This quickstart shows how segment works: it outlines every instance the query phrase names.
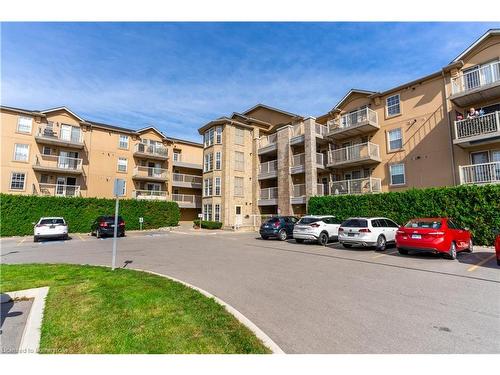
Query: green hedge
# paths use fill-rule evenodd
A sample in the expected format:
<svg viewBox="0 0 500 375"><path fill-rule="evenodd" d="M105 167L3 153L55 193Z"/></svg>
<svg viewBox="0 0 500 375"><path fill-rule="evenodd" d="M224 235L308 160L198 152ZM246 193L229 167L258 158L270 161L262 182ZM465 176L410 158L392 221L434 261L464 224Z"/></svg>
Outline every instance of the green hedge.
<svg viewBox="0 0 500 375"><path fill-rule="evenodd" d="M214 221L201 221L201 228L208 229L220 229L222 226L222 222ZM200 220L198 219L199 220L194 220L193 222L195 226L199 226L200 224Z"/></svg>
<svg viewBox="0 0 500 375"><path fill-rule="evenodd" d="M494 230L500 229L500 185L463 185L465 186L419 189L412 189L402 192L381 193L377 194L310 197L308 208L309 214L327 214L334 215L342 219L355 216L382 216L390 218L400 224L405 224L409 219L417 217L451 217L459 226L471 228L475 244L491 246L494 241Z"/></svg>
<svg viewBox="0 0 500 375"><path fill-rule="evenodd" d="M46 197L0 194L0 230L1 236L25 235L33 235L33 222L37 222L41 216L63 216L68 223L70 232L89 232L91 224L98 215L114 215L115 205L115 199L68 197ZM120 215L124 218L127 230L139 229L139 217L144 217L143 229L150 229L177 225L180 217L180 211L177 203L169 201L153 201L130 199L120 200Z"/></svg>

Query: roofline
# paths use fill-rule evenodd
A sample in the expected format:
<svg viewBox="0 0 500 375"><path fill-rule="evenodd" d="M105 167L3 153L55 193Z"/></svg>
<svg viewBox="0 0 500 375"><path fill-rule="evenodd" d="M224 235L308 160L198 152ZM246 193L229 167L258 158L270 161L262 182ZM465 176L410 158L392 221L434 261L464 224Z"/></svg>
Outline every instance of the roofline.
<svg viewBox="0 0 500 375"><path fill-rule="evenodd" d="M34 116L38 116L45 117L45 115L38 111L29 110L27 109L23 109L15 107L11 107L2 105L0 105L0 109L2 109L20 113L26 114Z"/></svg>
<svg viewBox="0 0 500 375"><path fill-rule="evenodd" d="M391 93L395 91L398 91L405 88L422 82L431 79L438 77L441 77L442 73L441 69L440 71L435 72L425 76L421 77L409 82L407 82L396 87L388 89L388 90L381 92L376 92L371 95L370 94L370 98L376 98L374 97L384 96Z"/></svg>
<svg viewBox="0 0 500 375"><path fill-rule="evenodd" d="M202 143L186 140L170 137L165 137L170 141L171 141L175 143L181 143L195 146L204 148Z"/></svg>
<svg viewBox="0 0 500 375"><path fill-rule="evenodd" d="M332 111L338 109L338 107L342 105L345 100L352 94L354 93L358 93L370 95L374 94L377 92L367 90L355 89L350 89L346 95L332 108Z"/></svg>
<svg viewBox="0 0 500 375"><path fill-rule="evenodd" d="M232 125L236 125L247 128L252 129L254 128L250 125L246 124L224 116L215 120L213 120L207 123L198 129L198 132L201 136L208 129L213 126L218 125L224 126L228 124Z"/></svg>
<svg viewBox="0 0 500 375"><path fill-rule="evenodd" d="M46 110L41 111L39 112L44 114L48 113L53 112L60 110L64 110L68 112L78 119L82 122L86 122L85 119L82 118L65 106L61 106L61 107L50 108Z"/></svg>
<svg viewBox="0 0 500 375"><path fill-rule="evenodd" d="M471 45L450 62L450 64L454 63L460 60L468 53L485 39L492 35L500 35L500 28L493 28L495 29L490 29L487 31Z"/></svg>
<svg viewBox="0 0 500 375"><path fill-rule="evenodd" d="M259 107L265 108L270 110L278 112L289 116L296 117L304 117L290 112L289 112L273 107L260 103L258 103L249 109L241 113L244 115L246 115L250 112Z"/></svg>

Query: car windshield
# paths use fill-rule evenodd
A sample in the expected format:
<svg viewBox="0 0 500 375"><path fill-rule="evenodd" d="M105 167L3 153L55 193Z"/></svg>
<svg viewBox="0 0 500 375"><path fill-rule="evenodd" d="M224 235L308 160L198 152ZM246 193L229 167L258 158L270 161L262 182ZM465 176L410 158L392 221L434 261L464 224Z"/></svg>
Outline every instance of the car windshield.
<svg viewBox="0 0 500 375"><path fill-rule="evenodd" d="M437 229L441 228L441 221L433 220L411 220L404 226L407 228L413 228L432 229Z"/></svg>
<svg viewBox="0 0 500 375"><path fill-rule="evenodd" d="M40 221L40 225L51 225L60 224L64 224L64 220L61 218L52 218L50 219L43 219Z"/></svg>
<svg viewBox="0 0 500 375"><path fill-rule="evenodd" d="M321 218L313 217L302 217L298 223L299 224L304 224L306 225L317 222L322 220Z"/></svg>
<svg viewBox="0 0 500 375"><path fill-rule="evenodd" d="M271 219L266 220L265 224L273 224L279 222L279 218L275 217L273 218L269 218Z"/></svg>
<svg viewBox="0 0 500 375"><path fill-rule="evenodd" d="M364 228L368 226L368 221L364 219L348 219L340 226L345 227Z"/></svg>

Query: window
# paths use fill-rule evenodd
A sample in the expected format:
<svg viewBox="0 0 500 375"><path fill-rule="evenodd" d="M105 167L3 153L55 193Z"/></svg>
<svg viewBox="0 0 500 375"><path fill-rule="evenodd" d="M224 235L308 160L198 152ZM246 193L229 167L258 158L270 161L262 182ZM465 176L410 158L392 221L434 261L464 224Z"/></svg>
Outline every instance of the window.
<svg viewBox="0 0 500 375"><path fill-rule="evenodd" d="M204 161L204 172L207 172L212 170L213 168L213 153L208 153L210 154L205 154Z"/></svg>
<svg viewBox="0 0 500 375"><path fill-rule="evenodd" d="M386 99L387 115L388 117L397 115L401 113L400 104L400 96L401 95L398 94L391 96Z"/></svg>
<svg viewBox="0 0 500 375"><path fill-rule="evenodd" d="M244 166L245 168L244 161L244 153L242 152L235 151L235 170L240 171L244 171Z"/></svg>
<svg viewBox="0 0 500 375"><path fill-rule="evenodd" d="M217 126L216 129L216 142L217 144L221 144L222 142L222 128L221 126Z"/></svg>
<svg viewBox="0 0 500 375"><path fill-rule="evenodd" d="M235 144L243 145L244 143L244 129L240 128L235 128Z"/></svg>
<svg viewBox="0 0 500 375"><path fill-rule="evenodd" d="M203 207L203 219L206 221L211 221L212 219L212 205L210 204L204 204Z"/></svg>
<svg viewBox="0 0 500 375"><path fill-rule="evenodd" d="M14 151L14 160L16 161L20 161L27 162L29 157L29 145L25 144L15 144Z"/></svg>
<svg viewBox="0 0 500 375"><path fill-rule="evenodd" d="M204 196L211 196L213 193L212 179L205 179L204 182Z"/></svg>
<svg viewBox="0 0 500 375"><path fill-rule="evenodd" d="M448 228L453 229L460 229L453 221L449 220L447 222Z"/></svg>
<svg viewBox="0 0 500 375"><path fill-rule="evenodd" d="M127 166L128 162L127 158L123 158L119 157L118 160L118 171L121 172L126 172L127 170Z"/></svg>
<svg viewBox="0 0 500 375"><path fill-rule="evenodd" d="M212 128L210 129L204 133L204 146L207 147L212 146L214 143L214 128Z"/></svg>
<svg viewBox="0 0 500 375"><path fill-rule="evenodd" d="M388 219L384 219L382 220L386 223L386 227L399 228L399 225L393 221Z"/></svg>
<svg viewBox="0 0 500 375"><path fill-rule="evenodd" d="M388 141L389 151L397 150L403 148L402 131L401 127L396 129L390 130L388 133Z"/></svg>
<svg viewBox="0 0 500 375"><path fill-rule="evenodd" d="M237 196L243 196L243 177L235 177L234 182L234 195Z"/></svg>
<svg viewBox="0 0 500 375"><path fill-rule="evenodd" d="M220 222L220 204L215 204L214 209L214 221Z"/></svg>
<svg viewBox="0 0 500 375"><path fill-rule="evenodd" d="M221 152L219 151L215 153L215 168L216 170L220 170L221 168Z"/></svg>
<svg viewBox="0 0 500 375"><path fill-rule="evenodd" d="M52 149L50 147L44 146L42 150L42 154L45 155L51 155L52 153Z"/></svg>
<svg viewBox="0 0 500 375"><path fill-rule="evenodd" d="M11 174L11 178L10 189L13 190L24 190L25 180L25 173L14 172Z"/></svg>
<svg viewBox="0 0 500 375"><path fill-rule="evenodd" d="M179 151L174 151L173 154L173 161L181 161L181 152Z"/></svg>
<svg viewBox="0 0 500 375"><path fill-rule="evenodd" d="M31 133L32 129L32 119L33 118L29 117L20 116L18 120L17 130L18 132L27 133Z"/></svg>
<svg viewBox="0 0 500 375"><path fill-rule="evenodd" d="M43 183L48 183L49 179L49 176L46 174L41 174L41 177L40 182Z"/></svg>
<svg viewBox="0 0 500 375"><path fill-rule="evenodd" d="M128 149L129 145L129 137L126 135L120 135L119 138L119 148L124 149Z"/></svg>
<svg viewBox="0 0 500 375"><path fill-rule="evenodd" d="M405 184L405 169L404 164L392 164L394 165L390 165L390 177L391 185L401 185Z"/></svg>
<svg viewBox="0 0 500 375"><path fill-rule="evenodd" d="M215 194L216 196L220 196L221 194L221 177L215 177Z"/></svg>

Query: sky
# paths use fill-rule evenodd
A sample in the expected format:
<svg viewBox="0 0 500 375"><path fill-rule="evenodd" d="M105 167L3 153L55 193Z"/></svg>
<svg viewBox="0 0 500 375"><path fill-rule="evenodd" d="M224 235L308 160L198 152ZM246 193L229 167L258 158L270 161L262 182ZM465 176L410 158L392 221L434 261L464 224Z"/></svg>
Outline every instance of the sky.
<svg viewBox="0 0 500 375"><path fill-rule="evenodd" d="M66 106L85 119L136 129L154 125L168 136L197 141L201 141L197 129L213 119L239 112L261 103L304 116L318 116L328 111L352 88L382 91L437 71L451 61L490 28L500 27L500 23L88 23L1 23L1 76L0 101L2 105L38 110Z"/></svg>

